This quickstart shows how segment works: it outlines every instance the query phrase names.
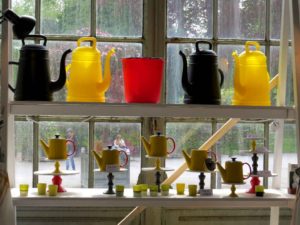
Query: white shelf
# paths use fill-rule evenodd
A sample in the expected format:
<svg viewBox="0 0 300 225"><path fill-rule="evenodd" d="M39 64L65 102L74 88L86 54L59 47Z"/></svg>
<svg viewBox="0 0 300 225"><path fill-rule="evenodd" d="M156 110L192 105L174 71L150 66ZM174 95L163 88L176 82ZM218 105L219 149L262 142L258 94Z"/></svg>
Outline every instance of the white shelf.
<svg viewBox="0 0 300 225"><path fill-rule="evenodd" d="M215 105L202 105L180 104L128 104L122 103L118 104L106 103L77 103L55 102L9 102L9 113L15 115L44 115L85 116L99 116L134 117L192 117L215 118L230 118L253 119L295 119L295 111L293 107L278 107L274 106L266 107L241 106L221 105L223 106Z"/></svg>

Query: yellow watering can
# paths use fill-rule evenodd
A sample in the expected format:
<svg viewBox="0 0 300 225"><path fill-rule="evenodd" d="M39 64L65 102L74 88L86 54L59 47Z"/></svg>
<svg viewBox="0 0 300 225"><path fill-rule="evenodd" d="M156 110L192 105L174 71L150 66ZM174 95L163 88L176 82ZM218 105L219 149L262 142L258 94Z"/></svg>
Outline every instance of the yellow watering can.
<svg viewBox="0 0 300 225"><path fill-rule="evenodd" d="M191 155L189 155L184 149L182 152L187 164L189 169L193 171L205 172L206 171L213 171L215 168L216 156L214 152L209 151L205 150L193 149L191 151ZM211 160L213 159L208 157L208 156L209 152L214 158L214 160Z"/></svg>
<svg viewBox="0 0 300 225"><path fill-rule="evenodd" d="M176 146L174 139L170 137L167 137L163 135L159 132L158 131L156 135L152 135L151 134L149 143L142 135L141 139L148 156L157 157L164 157L171 153L175 150ZM171 150L168 153L167 145L167 141L169 140L171 141L173 146Z"/></svg>
<svg viewBox="0 0 300 225"><path fill-rule="evenodd" d="M111 81L110 59L115 51L113 47L107 54L105 62L104 73L103 77L102 70L101 55L100 51L96 47L96 38L92 37L81 37L77 42L77 48L72 52L72 56L71 63L67 67L67 72L69 69L70 72L66 82L67 92L67 101L72 102L105 102L105 93L108 89L110 85ZM92 46L81 46L81 42L91 42Z"/></svg>
<svg viewBox="0 0 300 225"><path fill-rule="evenodd" d="M271 105L270 94L270 83L269 85L270 77L267 68L266 58L263 52L260 51L260 46L258 42L251 41L247 41L245 45L246 50L239 55L235 50L232 55L234 59L235 63L234 74L234 95L232 101L232 105L239 105L262 106L267 106ZM254 46L256 50L250 50L250 46Z"/></svg>
<svg viewBox="0 0 300 225"><path fill-rule="evenodd" d="M67 157L72 155L75 153L76 147L73 141L72 140L60 138L60 135L55 135L55 137L56 138L50 139L48 144L43 140L41 138L40 142L46 155L47 155L48 159L53 160L63 160L67 159ZM72 143L73 147L73 152L69 154L67 152L67 142L68 142Z"/></svg>
<svg viewBox="0 0 300 225"><path fill-rule="evenodd" d="M112 149L112 146L108 146L108 148L101 151L101 153L97 153L94 149L93 152L94 156L97 163L99 167L100 171L106 171L108 165L116 166L119 170L120 167L125 167L128 162L128 157L127 153L123 150ZM123 164L120 164L120 159L119 161L120 155L120 153L124 154L126 158Z"/></svg>

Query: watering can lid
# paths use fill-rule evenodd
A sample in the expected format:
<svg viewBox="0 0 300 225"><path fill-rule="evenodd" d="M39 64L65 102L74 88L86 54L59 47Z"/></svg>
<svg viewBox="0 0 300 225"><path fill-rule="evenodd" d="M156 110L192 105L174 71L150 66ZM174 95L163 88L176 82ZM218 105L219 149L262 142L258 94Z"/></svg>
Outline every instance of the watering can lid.
<svg viewBox="0 0 300 225"><path fill-rule="evenodd" d="M243 51L239 56L239 62L240 64L249 65L266 65L266 57L263 52L259 51L251 51L247 52Z"/></svg>
<svg viewBox="0 0 300 225"><path fill-rule="evenodd" d="M100 52L97 48L93 48L92 46L80 46L73 50L72 55L72 60L81 61L96 61L100 60L101 53Z"/></svg>

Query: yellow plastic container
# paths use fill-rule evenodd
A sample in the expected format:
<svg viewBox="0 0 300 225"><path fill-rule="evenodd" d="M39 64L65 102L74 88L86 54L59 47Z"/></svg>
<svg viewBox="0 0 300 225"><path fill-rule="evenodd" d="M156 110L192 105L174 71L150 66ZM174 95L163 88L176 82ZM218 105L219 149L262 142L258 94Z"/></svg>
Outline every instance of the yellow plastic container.
<svg viewBox="0 0 300 225"><path fill-rule="evenodd" d="M248 41L245 45L246 50L239 55L235 50L232 55L235 61L234 76L234 95L232 100L232 104L235 105L263 106L271 106L270 93L270 83L269 85L270 77L267 68L266 57L263 52L260 51L260 47L259 43L252 41ZM250 46L255 46L256 50L250 50Z"/></svg>
<svg viewBox="0 0 300 225"><path fill-rule="evenodd" d="M67 67L67 71L70 70L69 75L66 82L67 90L67 102L105 102L105 93L108 89L110 85L111 80L110 59L112 54L114 54L114 49L111 49L106 56L104 72L104 77L102 72L101 53L96 47L96 39L93 37L81 37L77 42L77 48L72 52L72 56L71 63ZM87 41L92 43L91 46L81 46L81 42L87 42Z"/></svg>

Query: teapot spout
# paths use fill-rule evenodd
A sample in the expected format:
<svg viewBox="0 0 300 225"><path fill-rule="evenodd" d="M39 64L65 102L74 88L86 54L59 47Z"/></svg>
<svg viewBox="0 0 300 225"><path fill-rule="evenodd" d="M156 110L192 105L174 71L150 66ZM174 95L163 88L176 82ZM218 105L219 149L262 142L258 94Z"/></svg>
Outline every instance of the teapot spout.
<svg viewBox="0 0 300 225"><path fill-rule="evenodd" d="M111 71L110 64L111 56L115 53L115 49L113 47L107 54L105 61L104 72L104 77L102 82L100 83L99 84L98 89L102 91L103 93L107 91L110 85L111 81Z"/></svg>
<svg viewBox="0 0 300 225"><path fill-rule="evenodd" d="M187 94L191 96L192 95L191 91L192 93L192 86L188 80L187 67L187 60L185 54L181 51L179 51L179 53L182 58L183 63L182 80L182 86L184 90Z"/></svg>
<svg viewBox="0 0 300 225"><path fill-rule="evenodd" d="M146 151L147 155L151 155L151 144L146 140L144 136L141 136L141 139L144 147Z"/></svg>
<svg viewBox="0 0 300 225"><path fill-rule="evenodd" d="M50 149L49 146L44 140L40 139L41 146L42 146L44 151L48 158L49 158L49 153Z"/></svg>
<svg viewBox="0 0 300 225"><path fill-rule="evenodd" d="M94 150L92 151L97 163L100 170L101 170L103 162L102 157Z"/></svg>
<svg viewBox="0 0 300 225"><path fill-rule="evenodd" d="M52 93L61 89L62 89L65 84L66 80L66 73L65 64L66 56L73 51L70 48L63 53L60 63L60 71L59 78L55 81L50 82L50 86L49 88Z"/></svg>
<svg viewBox="0 0 300 225"><path fill-rule="evenodd" d="M216 162L218 170L220 171L221 175L222 178L225 183L227 182L226 170L225 170L219 162Z"/></svg>
<svg viewBox="0 0 300 225"><path fill-rule="evenodd" d="M188 166L188 168L192 169L190 167L191 163L191 159L190 155L185 151L187 150L182 150L182 152Z"/></svg>

